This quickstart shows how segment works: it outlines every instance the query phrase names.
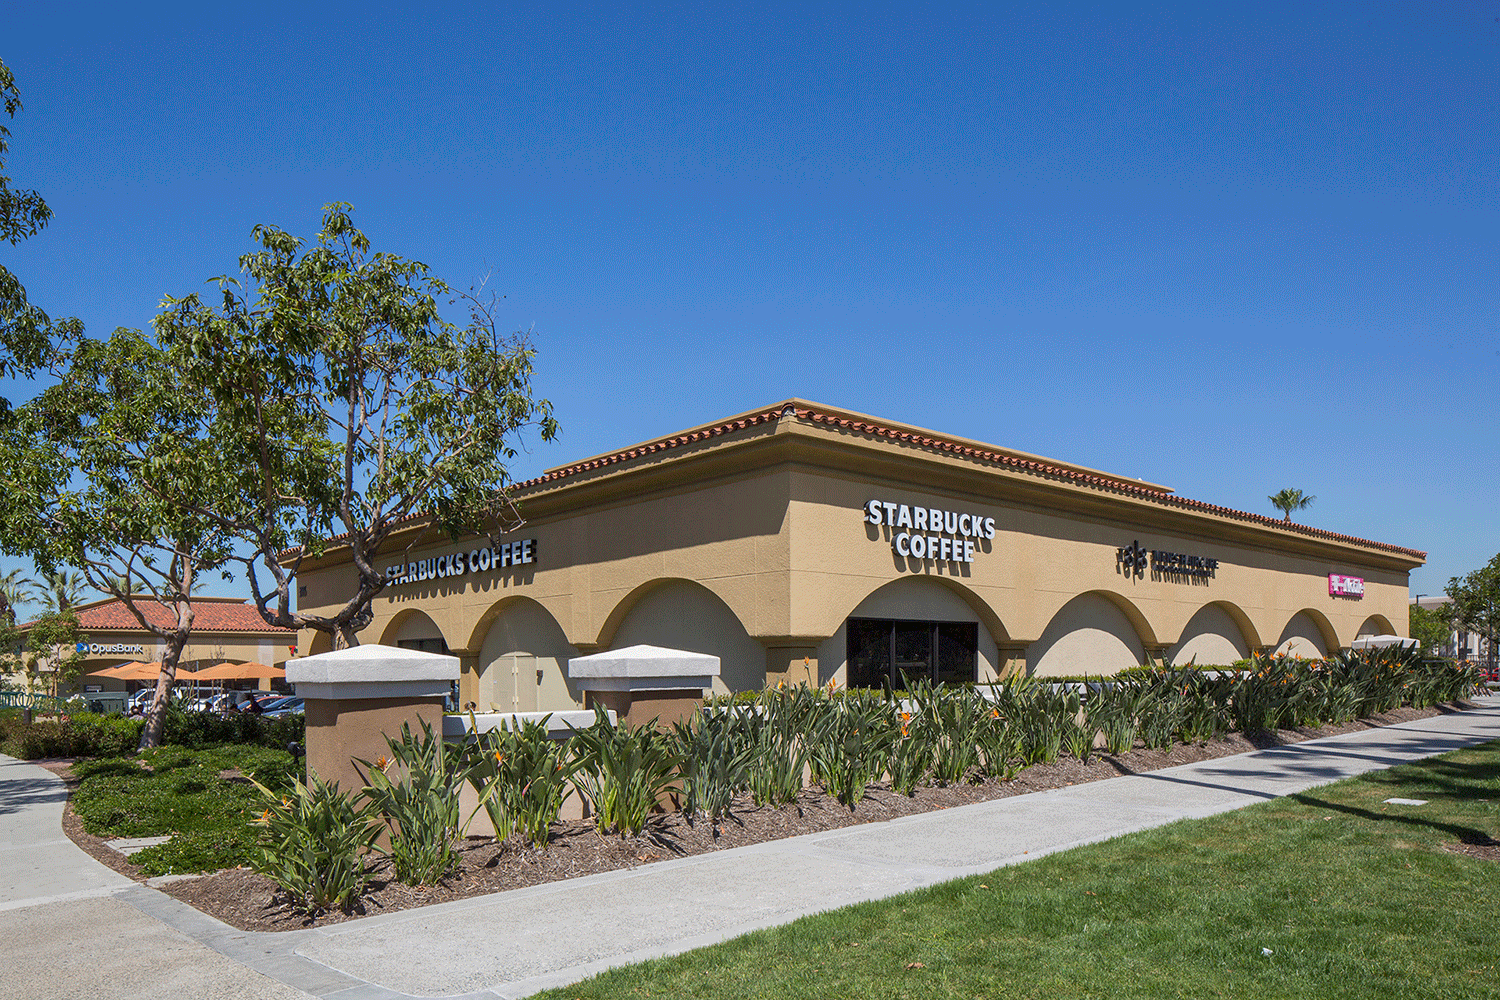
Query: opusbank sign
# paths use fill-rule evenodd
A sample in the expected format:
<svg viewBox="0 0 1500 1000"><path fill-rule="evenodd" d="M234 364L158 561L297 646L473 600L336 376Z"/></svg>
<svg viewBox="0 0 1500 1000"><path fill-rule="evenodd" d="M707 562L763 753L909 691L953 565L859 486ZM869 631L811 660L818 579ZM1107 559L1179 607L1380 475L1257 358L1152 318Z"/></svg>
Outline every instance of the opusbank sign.
<svg viewBox="0 0 1500 1000"><path fill-rule="evenodd" d="M144 647L139 644L122 643L104 644L93 644L79 642L75 647L77 652L92 655L133 654L144 655Z"/></svg>
<svg viewBox="0 0 1500 1000"><path fill-rule="evenodd" d="M389 585L399 585L501 570L510 567L531 564L537 561L536 539L528 538L500 544L494 548L486 547L387 566L384 572Z"/></svg>

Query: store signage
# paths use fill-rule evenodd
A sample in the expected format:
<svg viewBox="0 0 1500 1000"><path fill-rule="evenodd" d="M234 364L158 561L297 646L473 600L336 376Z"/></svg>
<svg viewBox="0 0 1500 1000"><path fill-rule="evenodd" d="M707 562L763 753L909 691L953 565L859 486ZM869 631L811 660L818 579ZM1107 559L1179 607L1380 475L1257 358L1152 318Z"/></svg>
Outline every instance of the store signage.
<svg viewBox="0 0 1500 1000"><path fill-rule="evenodd" d="M892 528L891 545L896 554L904 557L949 562L974 563L975 540L995 538L995 519L970 513L902 504L872 498L864 507L865 521L872 525Z"/></svg>
<svg viewBox="0 0 1500 1000"><path fill-rule="evenodd" d="M1362 598L1364 594L1364 578L1334 574L1328 574L1328 592L1330 596L1337 596Z"/></svg>
<svg viewBox="0 0 1500 1000"><path fill-rule="evenodd" d="M1148 567L1154 578L1208 579L1215 576L1219 561L1213 558L1163 550L1145 550L1137 539L1131 545L1117 548L1117 569L1128 577L1143 577Z"/></svg>
<svg viewBox="0 0 1500 1000"><path fill-rule="evenodd" d="M94 644L79 642L75 647L77 652L94 655L129 654L144 655L144 647L139 644L120 643L108 644Z"/></svg>
<svg viewBox="0 0 1500 1000"><path fill-rule="evenodd" d="M529 538L500 544L494 547L483 547L464 552L459 552L387 566L384 572L389 585L398 585L500 570L509 567L531 564L537 562L537 539Z"/></svg>

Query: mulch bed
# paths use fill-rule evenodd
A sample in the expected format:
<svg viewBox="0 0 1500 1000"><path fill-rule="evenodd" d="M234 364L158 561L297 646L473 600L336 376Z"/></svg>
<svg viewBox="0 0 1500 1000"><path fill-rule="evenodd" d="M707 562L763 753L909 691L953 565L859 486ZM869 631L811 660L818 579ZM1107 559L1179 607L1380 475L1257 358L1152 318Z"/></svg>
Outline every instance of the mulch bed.
<svg viewBox="0 0 1500 1000"><path fill-rule="evenodd" d="M639 837L604 836L596 833L589 819L555 823L548 851L540 851L513 841L471 838L463 845L461 866L438 886L414 888L393 881L386 862L375 863L370 890L353 913L331 912L312 917L293 912L271 881L244 868L163 884L161 890L234 927L249 931L279 931L334 924L363 916L396 911L603 872L634 868L664 859L692 856L790 837L1138 773L1450 713L1475 706L1463 703L1431 709L1402 709L1347 725L1221 737L1203 744L1175 746L1169 751L1139 749L1118 755L1098 755L1086 764L1071 758L1028 767L1011 780L922 789L910 798L876 785L852 811L814 788L804 791L796 804L779 809L753 806L747 797L738 801L716 835L704 819L690 827L679 813L658 813ZM85 831L69 805L63 816L63 831L88 853L112 869L143 882L146 876L123 856ZM1453 844L1461 853L1494 859L1500 844ZM67 761L39 761L74 786Z"/></svg>

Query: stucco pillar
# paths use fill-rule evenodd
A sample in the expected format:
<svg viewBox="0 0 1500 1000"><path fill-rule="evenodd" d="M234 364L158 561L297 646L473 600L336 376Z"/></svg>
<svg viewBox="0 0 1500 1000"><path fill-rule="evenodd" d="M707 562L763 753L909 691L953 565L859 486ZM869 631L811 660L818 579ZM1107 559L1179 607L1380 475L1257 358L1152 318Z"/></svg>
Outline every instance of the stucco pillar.
<svg viewBox="0 0 1500 1000"><path fill-rule="evenodd" d="M688 718L702 703L705 690L712 687L713 678L720 674L720 659L715 656L646 645L639 645L575 658L568 660L568 676L585 694L587 707L598 705L615 712L619 722L633 726L643 725L655 719L663 727Z"/></svg>
<svg viewBox="0 0 1500 1000"><path fill-rule="evenodd" d="M1029 643L997 643L998 679L1004 679L1013 675L1025 676L1027 672L1027 650Z"/></svg>
<svg viewBox="0 0 1500 1000"><path fill-rule="evenodd" d="M813 687L819 686L818 659L818 642L805 640L767 643L766 685L772 688L781 682L789 686L801 684Z"/></svg>
<svg viewBox="0 0 1500 1000"><path fill-rule="evenodd" d="M359 789L364 783L352 760L357 758L372 761L388 754L386 736L398 737L404 723L419 734L424 721L441 737L443 730L443 703L460 674L458 657L379 645L364 645L288 661L285 678L305 700L307 772L350 792Z"/></svg>

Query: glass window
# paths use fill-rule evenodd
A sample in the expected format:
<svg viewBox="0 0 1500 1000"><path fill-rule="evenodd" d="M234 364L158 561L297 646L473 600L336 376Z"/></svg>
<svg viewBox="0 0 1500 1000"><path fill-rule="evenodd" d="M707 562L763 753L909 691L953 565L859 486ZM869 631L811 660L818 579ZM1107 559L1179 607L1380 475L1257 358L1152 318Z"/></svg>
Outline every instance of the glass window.
<svg viewBox="0 0 1500 1000"><path fill-rule="evenodd" d="M888 681L890 670L891 645L889 623L883 621L863 619L849 619L847 623L847 674L849 687L881 687Z"/></svg>
<svg viewBox="0 0 1500 1000"><path fill-rule="evenodd" d="M849 687L891 687L900 690L905 688L904 677L923 678L945 683L967 683L977 680L978 625L972 622L935 622L851 618L846 621L848 680Z"/></svg>
<svg viewBox="0 0 1500 1000"><path fill-rule="evenodd" d="M967 683L977 680L976 671L978 630L977 623L938 623L937 630L936 680L945 683Z"/></svg>

